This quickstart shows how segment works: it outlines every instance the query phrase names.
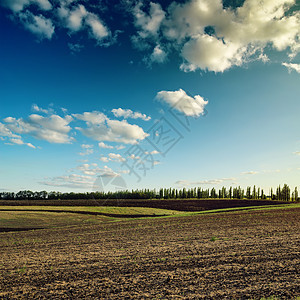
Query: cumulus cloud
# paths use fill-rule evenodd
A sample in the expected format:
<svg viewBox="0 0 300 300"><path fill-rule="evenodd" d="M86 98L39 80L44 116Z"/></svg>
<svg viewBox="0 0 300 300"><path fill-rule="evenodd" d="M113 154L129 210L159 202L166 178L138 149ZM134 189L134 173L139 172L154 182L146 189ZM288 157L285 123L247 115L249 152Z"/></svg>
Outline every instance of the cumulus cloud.
<svg viewBox="0 0 300 300"><path fill-rule="evenodd" d="M98 144L99 148L120 150L126 147L121 144L114 146L106 145L104 141L114 142L126 144L135 144L144 139L149 135L139 126L134 124L130 124L125 120L114 120L110 119L104 114L98 111L86 112L79 114L65 115L62 117L53 113L53 109L44 109L34 104L31 109L40 113L46 114L46 116L35 113L30 115L26 118L22 118L6 117L0 125L0 140L7 140L11 138L17 139L13 143L21 144L22 138L27 135L38 139L47 141L51 143L70 143L76 140L72 137L77 133L74 130L80 131L83 135L99 142ZM94 153L93 145L87 144L82 144L81 147L84 150L78 154L84 156ZM123 110L133 118L142 118L146 120L150 118L143 114L133 112L129 110ZM71 121L77 125L70 126ZM85 122L85 125L80 122Z"/></svg>
<svg viewBox="0 0 300 300"><path fill-rule="evenodd" d="M119 154L113 153L109 153L108 156L110 159L110 160L118 162L123 162L126 160Z"/></svg>
<svg viewBox="0 0 300 300"><path fill-rule="evenodd" d="M120 155L121 154L114 153L110 153L109 152L108 157L103 157L105 156L100 157L100 160L103 162L107 162L111 161L118 162L123 162L127 160Z"/></svg>
<svg viewBox="0 0 300 300"><path fill-rule="evenodd" d="M28 11L23 12L18 14L20 20L26 29L37 35L40 39L45 39L43 38L51 39L54 33L55 28L53 24L51 19L48 19L41 15L35 15Z"/></svg>
<svg viewBox="0 0 300 300"><path fill-rule="evenodd" d="M1 5L9 9L13 12L13 19L22 23L25 28L35 34L41 39L51 39L54 33L55 27L60 28L65 28L69 31L69 35L76 32L83 30L87 32L90 38L95 39L98 45L108 46L113 43L116 38L118 30L113 37L110 30L104 22L93 10L95 10L96 6L87 2L79 4L74 1L67 0L53 1L53 6L49 0L2 0ZM77 43L69 43L68 45L73 53L81 51L82 46ZM42 12L42 14L37 14L37 9L38 7L38 12Z"/></svg>
<svg viewBox="0 0 300 300"><path fill-rule="evenodd" d="M287 67L289 72L291 72L293 70L297 72L298 73L300 73L300 64L290 63L282 63L283 66Z"/></svg>
<svg viewBox="0 0 300 300"><path fill-rule="evenodd" d="M114 171L110 168L106 166L105 165L103 169L101 169L100 174L103 177L119 177L120 175L120 174Z"/></svg>
<svg viewBox="0 0 300 300"><path fill-rule="evenodd" d="M79 53L84 47L85 46L78 43L68 43L68 46L71 51L71 53L76 54L74 53Z"/></svg>
<svg viewBox="0 0 300 300"><path fill-rule="evenodd" d="M45 140L51 143L70 143L73 139L68 135L71 129L69 123L73 120L72 117L67 115L63 118L57 115L52 115L48 117L44 117L40 115L36 114L32 114L26 119L21 118L17 119L10 117L3 120L6 122L5 127L12 132L16 134L28 134L36 138L41 140Z"/></svg>
<svg viewBox="0 0 300 300"><path fill-rule="evenodd" d="M93 148L93 145L87 144L83 144L82 143L81 148L85 149L89 149Z"/></svg>
<svg viewBox="0 0 300 300"><path fill-rule="evenodd" d="M92 37L99 41L100 41L104 38L110 35L110 33L108 29L99 18L98 16L92 13L89 13L86 20L86 24L90 27L90 33Z"/></svg>
<svg viewBox="0 0 300 300"><path fill-rule="evenodd" d="M142 1L139 1L133 8L131 12L133 15L135 20L134 24L138 30L136 34L131 37L134 46L138 49L143 50L151 48L151 42L155 40L157 44L153 47L153 51L151 55L143 60L150 66L153 62L160 63L165 62L167 55L167 53L159 43L160 38L159 35L159 31L162 23L165 18L166 13L161 8L160 4L156 3L150 2L149 7L149 11L147 14L143 9L147 7L143 5ZM150 39L150 43L146 42L146 39Z"/></svg>
<svg viewBox="0 0 300 300"><path fill-rule="evenodd" d="M95 176L112 177L117 177L121 175L110 168L108 166L104 166L103 168L98 167L98 165L96 164L83 164L79 166L76 169L82 172L83 174L91 176Z"/></svg>
<svg viewBox="0 0 300 300"><path fill-rule="evenodd" d="M45 181L39 182L42 184L47 186L60 187L66 187L72 189L76 188L85 189L92 189L95 179L91 176L87 175L71 174L72 175L63 176L59 176L50 178L46 178Z"/></svg>
<svg viewBox="0 0 300 300"><path fill-rule="evenodd" d="M9 129L6 125L0 122L0 136L5 137L19 138L21 136L19 136L15 134L10 130ZM10 121L8 120L14 119L9 117L4 120Z"/></svg>
<svg viewBox="0 0 300 300"><path fill-rule="evenodd" d="M300 157L300 151L298 151L294 152L295 155L299 155Z"/></svg>
<svg viewBox="0 0 300 300"><path fill-rule="evenodd" d="M205 106L208 102L203 99L200 95L196 95L195 97L188 96L185 91L181 89L177 90L179 91L161 91L157 93L156 99L165 102L169 105L187 116L192 116L197 117L204 113Z"/></svg>
<svg viewBox="0 0 300 300"><path fill-rule="evenodd" d="M199 69L217 72L223 72L235 66L240 66L252 60L261 60L265 61L268 59L264 51L268 46L278 51L286 50L290 51L289 57L293 58L300 51L300 11L291 9L295 4L295 0L245 0L240 7L224 7L222 0L193 0L183 3L172 2L164 13L160 7L156 9L160 17L156 22L152 21L151 8L148 16L145 8L139 3L132 11L138 33L133 40L141 43L148 44L147 50L155 43L166 45L178 51L184 60L181 69L185 71L193 71Z"/></svg>
<svg viewBox="0 0 300 300"><path fill-rule="evenodd" d="M156 150L154 150L150 152L147 151L144 153L148 155L149 154L153 155L161 153Z"/></svg>
<svg viewBox="0 0 300 300"><path fill-rule="evenodd" d="M58 16L62 21L65 27L69 29L71 33L72 32L76 32L84 29L88 29L90 37L94 38L101 44L102 40L110 36L112 34L108 28L104 23L97 15L92 12L88 11L84 5L80 4L76 6L70 7L68 2L64 1L58 9ZM77 47L75 49L76 50L79 48Z"/></svg>
<svg viewBox="0 0 300 300"><path fill-rule="evenodd" d="M139 160L140 158L140 156L136 156L135 154L131 154L128 158L129 158L133 160Z"/></svg>
<svg viewBox="0 0 300 300"><path fill-rule="evenodd" d="M138 32L139 36L140 36L144 38L150 35L153 36L157 35L159 29L162 22L165 17L165 13L162 9L160 5L161 4L150 2L150 5L149 14L147 14L142 10L143 4L142 0L134 7L133 12L133 14L135 18L135 25L141 30Z"/></svg>
<svg viewBox="0 0 300 300"><path fill-rule="evenodd" d="M20 138L11 138L9 141L11 142L5 144L14 145L25 145L31 148L36 149L36 147L30 143L26 143Z"/></svg>
<svg viewBox="0 0 300 300"><path fill-rule="evenodd" d="M100 160L103 162L108 162L109 160L109 158L107 157L100 157Z"/></svg>
<svg viewBox="0 0 300 300"><path fill-rule="evenodd" d="M86 112L82 114L74 114L73 116L80 120L86 121L87 128L76 127L82 134L97 141L105 141L118 142L128 144L135 144L139 141L144 139L149 135L144 132L142 128L137 125L130 124L125 120L120 121L118 120L112 120L107 117L102 113L96 112Z"/></svg>
<svg viewBox="0 0 300 300"><path fill-rule="evenodd" d="M103 124L107 118L105 114L102 113L97 111L92 111L94 112L85 112L82 114L73 114L73 118L74 117L80 120L87 122L88 125L96 125Z"/></svg>
<svg viewBox="0 0 300 300"><path fill-rule="evenodd" d="M236 178L223 178L219 179L214 179L208 180L196 181L180 180L176 182L175 183L175 184L183 186L187 186L204 185L215 185L223 183L227 181L236 181Z"/></svg>
<svg viewBox="0 0 300 300"><path fill-rule="evenodd" d="M85 17L86 17L88 13L83 5L79 5L73 9L69 9L66 5L62 5L62 6L58 8L58 15L65 23L65 27L74 32L81 30L83 25L83 21Z"/></svg>
<svg viewBox="0 0 300 300"><path fill-rule="evenodd" d="M245 175L254 175L260 173L256 171L246 171L248 172L243 172L240 174Z"/></svg>
<svg viewBox="0 0 300 300"><path fill-rule="evenodd" d="M79 153L79 155L84 156L89 155L94 153L93 146L93 145L86 144L82 144L81 147L83 150L84 148L84 151Z"/></svg>
<svg viewBox="0 0 300 300"><path fill-rule="evenodd" d="M122 117L126 119L127 118L139 119L139 118L145 121L149 121L151 118L151 117L146 115L139 112L133 112L133 111L129 109L125 109L120 108L116 109L113 109L112 112L115 116L116 117Z"/></svg>
<svg viewBox="0 0 300 300"><path fill-rule="evenodd" d="M167 53L162 49L161 45L156 45L150 57L150 61L152 62L161 63L165 62L167 55Z"/></svg>
<svg viewBox="0 0 300 300"><path fill-rule="evenodd" d="M98 143L99 148L109 149L113 149L114 147L110 145L105 144L104 142L99 142L101 143Z"/></svg>
<svg viewBox="0 0 300 300"><path fill-rule="evenodd" d="M2 3L3 6L8 8L15 12L17 12L21 11L26 7L33 4L37 5L39 8L46 11L51 9L52 7L51 3L47 0L3 0Z"/></svg>
<svg viewBox="0 0 300 300"><path fill-rule="evenodd" d="M44 109L35 104L34 105L33 103L32 108L33 111L47 114L51 112L52 114L53 110L51 109Z"/></svg>
<svg viewBox="0 0 300 300"><path fill-rule="evenodd" d="M185 71L193 71L199 68L204 70L206 69L210 71L221 72L229 68L233 65L241 65L243 61L244 48L240 49L240 47L233 43L229 43L225 44L223 41L207 35L201 35L197 37L192 39L183 46L182 53L183 57L187 60L187 63L183 63L180 68Z"/></svg>
<svg viewBox="0 0 300 300"><path fill-rule="evenodd" d="M125 146L123 145L120 145L116 146L117 151L118 150L121 150L125 148Z"/></svg>

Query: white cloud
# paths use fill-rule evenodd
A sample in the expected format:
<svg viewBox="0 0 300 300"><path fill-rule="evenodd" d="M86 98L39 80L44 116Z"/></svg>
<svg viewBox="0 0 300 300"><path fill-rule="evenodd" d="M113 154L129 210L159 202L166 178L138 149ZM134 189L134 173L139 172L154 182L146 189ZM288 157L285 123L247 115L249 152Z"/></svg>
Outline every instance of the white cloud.
<svg viewBox="0 0 300 300"><path fill-rule="evenodd" d="M145 41L148 37L151 41L159 39L158 35L162 23L165 18L165 14L160 5L161 4L150 2L149 13L146 13L142 10L143 6L143 1L139 1L132 10L132 13L135 19L135 26L139 29L136 35L131 37L132 42L135 47L141 50L147 49L151 47L150 44ZM167 54L161 45L158 43L154 47L152 54L148 57L145 58L145 62L150 66L153 62L160 63L164 62L166 60Z"/></svg>
<svg viewBox="0 0 300 300"><path fill-rule="evenodd" d="M140 28L141 30L139 33L140 36L145 37L149 35L157 35L159 29L162 22L165 17L165 13L162 9L160 5L161 4L150 2L150 8L148 16L142 9L143 4L144 3L140 1L134 8L133 10L133 14L135 18L135 23L136 27Z"/></svg>
<svg viewBox="0 0 300 300"><path fill-rule="evenodd" d="M89 13L86 19L86 23L90 28L90 33L92 37L99 41L103 41L102 40L110 35L110 33L108 29L99 18L98 16L92 13Z"/></svg>
<svg viewBox="0 0 300 300"><path fill-rule="evenodd" d="M84 156L90 155L94 153L94 150L92 149L87 149L83 152L80 152L79 155Z"/></svg>
<svg viewBox="0 0 300 300"><path fill-rule="evenodd" d="M150 152L146 151L145 153L146 155L150 154L153 155L161 153L156 150L154 150Z"/></svg>
<svg viewBox="0 0 300 300"><path fill-rule="evenodd" d="M125 146L123 145L118 145L120 146L116 146L117 151L118 150L121 150L125 148Z"/></svg>
<svg viewBox="0 0 300 300"><path fill-rule="evenodd" d="M136 156L135 154L131 154L128 158L133 159L131 160L136 160L140 159L140 156Z"/></svg>
<svg viewBox="0 0 300 300"><path fill-rule="evenodd" d="M129 174L130 172L130 170L122 170L118 172L124 174ZM299 169L300 169L300 168L299 167Z"/></svg>
<svg viewBox="0 0 300 300"><path fill-rule="evenodd" d="M265 61L268 59L264 52L265 48L270 47L277 51L282 51L286 50L290 52L289 56L293 59L300 50L300 10L289 10L296 4L295 0L245 0L242 6L235 8L223 8L223 0L192 0L185 3L172 2L167 9L167 15L160 6L156 6L157 17L153 18L153 13L146 14L140 2L132 11L135 18L135 25L139 33L132 38L140 45L145 44L145 49L149 49L151 45L159 44L165 47L170 47L179 52L184 60L181 69L185 71L192 71L199 69L217 72L222 72L236 66L240 66L252 60L261 60Z"/></svg>
<svg viewBox="0 0 300 300"><path fill-rule="evenodd" d="M39 8L46 11L51 9L52 7L51 3L47 0L2 0L2 4L3 6L8 8L15 12L17 12L21 11L26 7L30 5L35 4L39 6Z"/></svg>
<svg viewBox="0 0 300 300"><path fill-rule="evenodd" d="M9 140L11 141L11 142L18 145L23 145L24 143L21 139L15 138Z"/></svg>
<svg viewBox="0 0 300 300"><path fill-rule="evenodd" d="M110 30L106 27L101 19L95 14L87 10L85 6L81 4L74 7L70 8L66 2L63 2L61 6L58 9L58 15L64 23L66 28L67 28L72 32L76 32L84 29L88 29L90 36L100 42L105 38L109 37L111 35ZM77 46L75 49L72 45L71 49L80 50Z"/></svg>
<svg viewBox="0 0 300 300"><path fill-rule="evenodd" d="M129 109L125 109L120 108L116 109L113 109L112 112L115 116L116 117L124 117L125 119L128 118L139 119L139 118L145 121L149 121L151 118L151 117L146 115L139 112L133 112L133 111Z"/></svg>
<svg viewBox="0 0 300 300"><path fill-rule="evenodd" d="M108 162L109 160L109 158L107 157L100 157L100 160L103 162Z"/></svg>
<svg viewBox="0 0 300 300"><path fill-rule="evenodd" d="M76 169L82 172L83 174L91 176L95 176L112 177L117 177L121 175L110 168L107 166L102 167L104 168L99 168L97 164L83 164L79 166Z"/></svg>
<svg viewBox="0 0 300 300"><path fill-rule="evenodd" d="M100 157L100 160L103 162L115 161L116 162L123 162L127 159L123 158L120 154L113 153L109 153L108 156L109 157L103 157L105 156Z"/></svg>
<svg viewBox="0 0 300 300"><path fill-rule="evenodd" d="M10 130L6 127L8 126L0 122L0 136L4 137L8 137L19 138L21 137L15 134ZM4 119L5 122L7 122L13 119L14 118L7 117L9 118Z"/></svg>
<svg viewBox="0 0 300 300"><path fill-rule="evenodd" d="M104 166L104 169L100 170L101 176L104 177L119 177L120 175L120 174L114 171L110 168L106 166Z"/></svg>
<svg viewBox="0 0 300 300"><path fill-rule="evenodd" d="M110 159L110 160L119 162L123 162L127 159L125 159L119 154L113 153L109 153L108 155Z"/></svg>
<svg viewBox="0 0 300 300"><path fill-rule="evenodd" d="M266 173L279 173L282 171L278 169L274 169L276 170L264 170L261 172Z"/></svg>
<svg viewBox="0 0 300 300"><path fill-rule="evenodd" d="M69 9L67 6L63 5L62 6L58 8L58 16L65 22L65 26L70 30L75 32L81 30L83 26L83 21L85 17L86 17L88 13L83 5L79 5L73 9Z"/></svg>
<svg viewBox="0 0 300 300"><path fill-rule="evenodd" d="M105 114L102 113L97 111L92 111L94 112L85 112L82 114L73 114L73 118L74 117L80 120L87 122L88 125L94 125L103 124L107 118Z"/></svg>
<svg viewBox="0 0 300 300"><path fill-rule="evenodd" d="M75 168L83 173L83 174L93 176L97 174L97 172L98 168L91 168L91 165L86 163L83 164L76 167L78 168Z"/></svg>
<svg viewBox="0 0 300 300"><path fill-rule="evenodd" d="M246 171L248 172L243 172L240 174L245 175L254 175L260 173L256 171Z"/></svg>
<svg viewBox="0 0 300 300"><path fill-rule="evenodd" d="M5 143L7 144L9 144L14 145L12 144L21 145L25 145L31 148L36 149L36 147L30 143L26 143L20 138L12 138L8 141L10 141L10 143Z"/></svg>
<svg viewBox="0 0 300 300"><path fill-rule="evenodd" d="M52 115L48 117L44 117L40 115L36 114L32 114L26 119L17 119L10 117L3 120L8 124L5 125L7 129L17 134L28 134L38 139L45 140L51 143L71 143L72 139L68 134L72 128L68 124L73 120L72 117L67 115L63 118L57 115Z"/></svg>
<svg viewBox="0 0 300 300"><path fill-rule="evenodd" d="M82 144L81 147L81 148L85 149L89 149L93 148L93 145L86 144Z"/></svg>
<svg viewBox="0 0 300 300"><path fill-rule="evenodd" d="M207 69L210 71L218 72L222 72L227 69L234 65L241 65L243 61L243 56L245 53L246 48L240 48L238 44L230 43L225 44L222 40L217 39L214 37L206 35L200 35L197 37L193 38L188 42L184 46L182 50L182 55L188 62L181 65L181 69L185 71L193 71L199 68L204 70Z"/></svg>
<svg viewBox="0 0 300 300"><path fill-rule="evenodd" d="M144 132L142 128L137 125L130 124L125 120L121 121L108 119L104 114L97 112L86 112L82 114L74 114L73 116L80 120L86 121L87 126L86 128L76 127L82 134L97 141L105 141L118 142L128 144L135 144L139 141L144 139L149 135Z"/></svg>
<svg viewBox="0 0 300 300"><path fill-rule="evenodd" d="M49 110L41 108L37 105L35 104L32 105L32 110L36 112L41 112L47 114L49 113Z"/></svg>
<svg viewBox="0 0 300 300"><path fill-rule="evenodd" d="M68 46L71 51L71 53L76 54L74 53L79 53L84 47L85 46L77 43L72 44L74 43L68 43Z"/></svg>
<svg viewBox="0 0 300 300"><path fill-rule="evenodd" d="M161 63L165 62L167 55L167 53L162 49L160 45L156 45L150 57L150 61L153 62Z"/></svg>
<svg viewBox="0 0 300 300"><path fill-rule="evenodd" d="M44 182L39 182L44 185L58 187L66 187L71 189L75 188L92 189L95 180L92 176L86 175L70 174L72 175L64 176L59 176L51 178L47 178Z"/></svg>
<svg viewBox="0 0 300 300"><path fill-rule="evenodd" d="M282 63L283 66L287 67L289 72L292 72L290 71L294 70L299 73L300 73L300 64L290 63Z"/></svg>
<svg viewBox="0 0 300 300"><path fill-rule="evenodd" d="M299 155L300 155L300 151L297 151L292 154Z"/></svg>
<svg viewBox="0 0 300 300"><path fill-rule="evenodd" d="M187 95L185 91L181 89L177 90L179 91L162 91L158 92L156 97L157 99L165 102L180 112L184 113L187 116L197 116L197 117L204 113L204 110L205 106L208 102L203 99L200 95L196 95L194 98L188 95Z"/></svg>
<svg viewBox="0 0 300 300"><path fill-rule="evenodd" d="M183 186L189 186L194 185L192 186L199 185L217 185L223 183L227 181L236 181L236 178L223 178L219 179L213 179L209 180L195 181L180 180L176 182L175 183L175 184Z"/></svg>
<svg viewBox="0 0 300 300"><path fill-rule="evenodd" d="M110 145L105 144L104 142L100 142L99 144L98 142L98 146L101 148L108 149L113 149L114 147Z"/></svg>
<svg viewBox="0 0 300 300"><path fill-rule="evenodd" d="M129 144L135 144L144 139L149 135L140 127L134 124L130 124L125 120L112 120L102 113L97 111L89 112L85 112L81 114L66 115L62 117L56 114L49 114L54 110L41 108L33 104L32 109L41 113L47 113L47 117L39 114L32 114L25 118L21 118L17 119L13 117L8 117L3 119L4 123L0 123L0 136L3 141L6 138L13 138L20 139L24 135L29 135L37 139L45 140L51 143L70 143L76 140L71 136L71 132L74 128L79 131L84 135L94 140L99 141L99 148L114 149L120 150L126 147L123 145L111 146L104 143L104 141L108 141ZM93 153L93 145L86 144L82 144L81 148L85 150L78 154L85 156ZM81 126L73 127L69 124L74 121L84 121L86 124L85 128ZM139 113L132 113L135 118L141 117L146 119L150 118ZM77 132L72 132L73 136Z"/></svg>
<svg viewBox="0 0 300 300"><path fill-rule="evenodd" d="M22 12L18 15L20 19L20 20L26 29L37 35L40 39L47 38L47 39L51 39L54 33L55 28L53 24L51 19L48 19L41 15L34 15L29 11L25 11L24 13Z"/></svg>

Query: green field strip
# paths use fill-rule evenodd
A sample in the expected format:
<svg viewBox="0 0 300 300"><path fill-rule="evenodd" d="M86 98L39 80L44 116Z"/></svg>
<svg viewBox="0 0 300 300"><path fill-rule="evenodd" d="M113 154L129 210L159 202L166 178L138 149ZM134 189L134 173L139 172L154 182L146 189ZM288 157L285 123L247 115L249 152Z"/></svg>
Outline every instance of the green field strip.
<svg viewBox="0 0 300 300"><path fill-rule="evenodd" d="M101 215L111 217L123 217L127 218L138 217L149 217L162 216L173 215L179 213L178 211L162 209L155 208L135 207L115 207L111 206L95 207L81 207L67 206L63 207L61 206L57 207L53 206L1 206L0 211L25 211L48 212L75 213L84 214L97 215Z"/></svg>

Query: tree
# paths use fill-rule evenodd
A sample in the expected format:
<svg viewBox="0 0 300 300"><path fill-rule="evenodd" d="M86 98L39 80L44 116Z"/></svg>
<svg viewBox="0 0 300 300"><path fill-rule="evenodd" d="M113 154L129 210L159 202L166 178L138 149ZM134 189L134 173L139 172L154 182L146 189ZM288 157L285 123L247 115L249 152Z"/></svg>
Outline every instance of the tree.
<svg viewBox="0 0 300 300"><path fill-rule="evenodd" d="M159 197L161 200L164 196L163 190L162 187L159 191Z"/></svg>
<svg viewBox="0 0 300 300"><path fill-rule="evenodd" d="M255 185L254 185L252 193L252 197L253 199L257 199L256 196L257 196L256 192L256 188Z"/></svg>
<svg viewBox="0 0 300 300"><path fill-rule="evenodd" d="M217 198L217 194L215 188L212 188L210 193L210 197L213 198Z"/></svg>
<svg viewBox="0 0 300 300"><path fill-rule="evenodd" d="M197 197L198 199L202 198L202 194L201 189L202 188L198 187L197 192Z"/></svg>
<svg viewBox="0 0 300 300"><path fill-rule="evenodd" d="M276 191L276 199L278 200L282 200L281 195L281 190L280 185L279 185Z"/></svg>
<svg viewBox="0 0 300 300"><path fill-rule="evenodd" d="M246 197L247 199L251 199L251 187L247 187L246 193Z"/></svg>
<svg viewBox="0 0 300 300"><path fill-rule="evenodd" d="M295 201L298 201L299 195L298 197L298 192L297 187L295 187L294 194Z"/></svg>
<svg viewBox="0 0 300 300"><path fill-rule="evenodd" d="M289 201L290 199L290 189L287 184L284 184L284 185L281 192L281 199L285 201Z"/></svg>

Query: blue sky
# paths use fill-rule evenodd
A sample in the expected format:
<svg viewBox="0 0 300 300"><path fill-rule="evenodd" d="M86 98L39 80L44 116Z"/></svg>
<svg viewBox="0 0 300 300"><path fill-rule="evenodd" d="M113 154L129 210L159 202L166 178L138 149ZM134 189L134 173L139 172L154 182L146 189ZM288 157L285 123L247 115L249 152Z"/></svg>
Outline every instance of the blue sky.
<svg viewBox="0 0 300 300"><path fill-rule="evenodd" d="M239 6L229 6L233 1L210 0L178 1L120 1L109 4L105 1L37 0L0 0L0 35L2 40L0 50L0 99L1 103L0 124L0 146L1 156L0 189L7 191L29 190L90 191L97 189L97 178L105 179L105 190L120 188L112 184L114 178L122 178L127 188L189 187L198 186L207 187L259 185L266 190L284 183L299 188L300 162L299 112L300 72L300 19L299 4L292 0L236 1Z"/></svg>

